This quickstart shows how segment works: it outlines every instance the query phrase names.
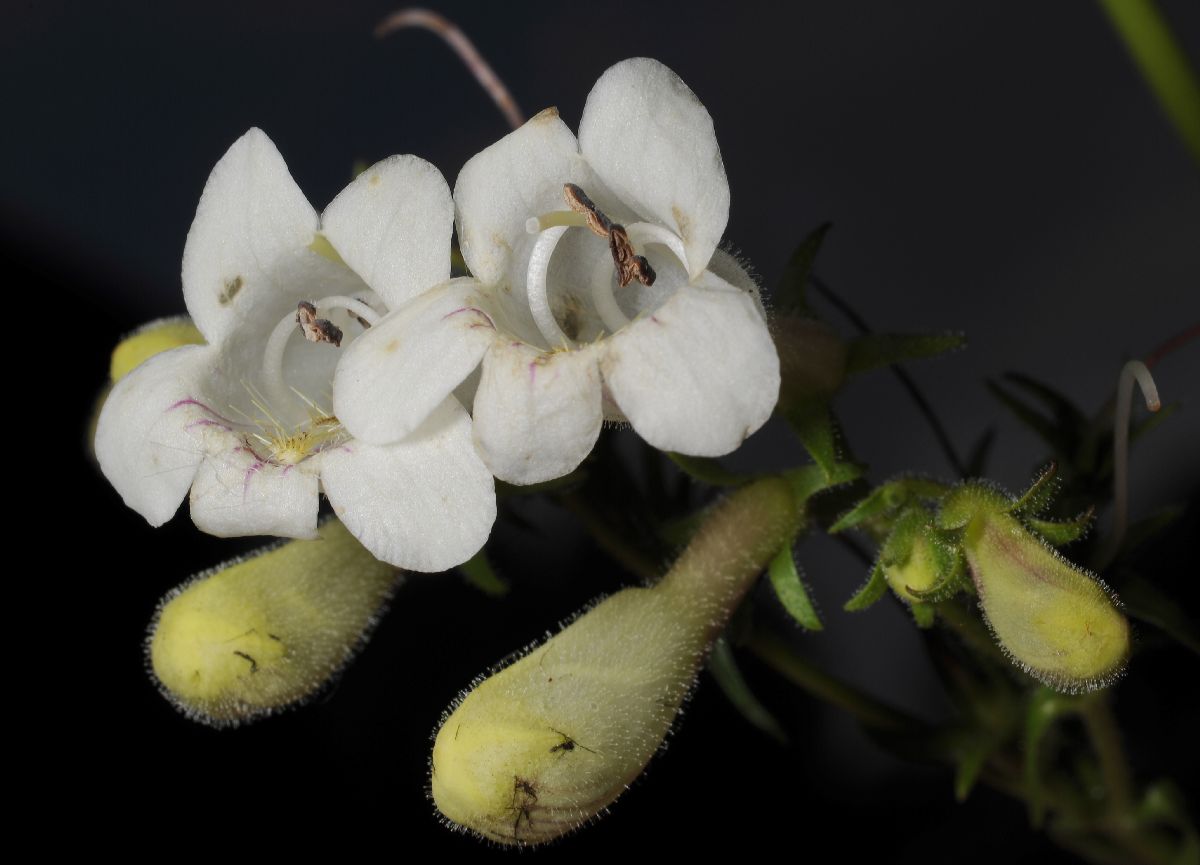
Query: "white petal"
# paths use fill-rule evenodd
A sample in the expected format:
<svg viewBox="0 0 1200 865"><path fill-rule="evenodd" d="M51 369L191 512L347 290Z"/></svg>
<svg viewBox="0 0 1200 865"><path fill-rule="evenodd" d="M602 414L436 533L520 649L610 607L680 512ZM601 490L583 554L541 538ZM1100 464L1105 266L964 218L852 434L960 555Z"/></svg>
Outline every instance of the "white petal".
<svg viewBox="0 0 1200 865"><path fill-rule="evenodd" d="M471 273L487 285L497 284L503 279L513 250L526 233L526 220L548 212L568 209L563 194L564 183L573 182L587 188L590 171L579 155L575 137L559 117L556 109L546 109L521 127L476 155L465 164L456 180L454 195L460 247Z"/></svg>
<svg viewBox="0 0 1200 865"><path fill-rule="evenodd" d="M215 349L205 346L186 346L159 353L141 364L115 384L100 413L95 438L95 451L102 471L129 507L141 514L152 526L159 526L172 517L186 494L205 452L206 440L213 425L223 421L202 404L201 385L208 369L215 363Z"/></svg>
<svg viewBox="0 0 1200 865"><path fill-rule="evenodd" d="M438 168L413 155L391 156L361 173L323 212L322 231L343 259L393 309L422 292L450 278L450 241L453 224L453 204L448 187Z"/></svg>
<svg viewBox="0 0 1200 865"><path fill-rule="evenodd" d="M754 298L707 271L695 285L685 287L653 314L639 320L610 339L600 368L611 394L637 432L656 448L701 456L717 456L733 451L769 418L779 394L779 365L776 351Z"/></svg>
<svg viewBox="0 0 1200 865"><path fill-rule="evenodd" d="M745 291L755 299L762 316L766 320L766 313L762 301L761 289L756 279L736 256L718 248L714 253L709 263L708 269L713 273L732 285Z"/></svg>
<svg viewBox="0 0 1200 865"><path fill-rule="evenodd" d="M374 556L395 566L421 571L440 571L463 563L484 545L497 513L493 480L471 443L470 420L460 405L450 397L412 437L382 448L354 440L322 455L322 484L336 515Z"/></svg>
<svg viewBox="0 0 1200 865"><path fill-rule="evenodd" d="M303 252L312 241L319 224L317 214L296 185L273 142L259 129L251 129L230 148L210 173L185 245L182 273L185 303L196 325L209 343L218 344L258 304L271 302L275 294L286 289L275 273L281 261Z"/></svg>
<svg viewBox="0 0 1200 865"><path fill-rule="evenodd" d="M223 537L254 535L270 535L299 538L315 538L319 503L318 479L304 465L280 466L264 462L245 445L234 441L231 446L205 460L197 473L190 495L191 516L197 527L210 534Z"/></svg>
<svg viewBox="0 0 1200 865"><path fill-rule="evenodd" d="M475 368L497 332L478 283L471 279L458 279L427 292L387 316L352 342L339 363L333 381L334 412L352 436L369 444L384 445L400 440L417 428Z"/></svg>
<svg viewBox="0 0 1200 865"><path fill-rule="evenodd" d="M635 58L614 65L601 76L589 95L580 125L579 140L582 153L607 186L646 219L653 219L681 237L688 257L687 269L693 280L704 270L726 227L729 204L729 188L710 116L695 95L676 74L656 60Z"/></svg>
<svg viewBox="0 0 1200 865"><path fill-rule="evenodd" d="M498 341L484 358L482 379L473 405L474 439L487 466L497 478L516 484L538 483L563 476L578 466L594 445L602 424L601 387L596 350L592 347L560 352L545 352L524 344Z"/></svg>

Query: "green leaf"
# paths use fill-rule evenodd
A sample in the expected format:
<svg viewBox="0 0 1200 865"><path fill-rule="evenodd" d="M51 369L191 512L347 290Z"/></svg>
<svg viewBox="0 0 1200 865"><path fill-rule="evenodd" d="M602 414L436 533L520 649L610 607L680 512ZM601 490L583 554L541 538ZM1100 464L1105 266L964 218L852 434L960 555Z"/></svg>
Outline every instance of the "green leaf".
<svg viewBox="0 0 1200 865"><path fill-rule="evenodd" d="M1009 511L1024 516L1030 516L1042 513L1052 500L1058 491L1056 480L1057 470L1057 465L1052 461L1042 472L1032 484L1013 504Z"/></svg>
<svg viewBox="0 0 1200 865"><path fill-rule="evenodd" d="M1006 381L1019 388L1039 401L1050 411L1061 428L1082 429L1088 422L1083 412L1069 399L1059 391L1047 384L1027 375L1016 372L1007 372L1002 376Z"/></svg>
<svg viewBox="0 0 1200 865"><path fill-rule="evenodd" d="M477 589L492 597L502 597L510 592L510 585L495 572L486 554L486 549L482 549L459 567L466 581Z"/></svg>
<svg viewBox="0 0 1200 865"><path fill-rule="evenodd" d="M818 398L811 398L793 405L786 413L786 417L814 462L821 467L827 478L833 476L838 463L837 432L833 415L827 402Z"/></svg>
<svg viewBox="0 0 1200 865"><path fill-rule="evenodd" d="M834 534L857 526L866 521L882 515L895 509L901 502L897 500L897 490L892 484L885 484L878 487L830 526L829 533Z"/></svg>
<svg viewBox="0 0 1200 865"><path fill-rule="evenodd" d="M811 308L807 300L807 288L812 269L813 263L832 224L827 222L817 227L799 244L786 265L779 283L775 299L777 309L784 312L796 312L811 315Z"/></svg>
<svg viewBox="0 0 1200 865"><path fill-rule="evenodd" d="M690 456L669 451L668 456L675 465L692 478L708 485L725 487L741 485L752 478L749 476L733 472L724 467L720 462L712 458L704 457Z"/></svg>
<svg viewBox="0 0 1200 865"><path fill-rule="evenodd" d="M1039 828L1044 821L1045 809L1041 768L1042 763L1040 750L1043 740L1057 718L1072 711L1075 704L1074 700L1043 686L1033 693L1026 711L1023 735L1024 765L1024 777L1031 824Z"/></svg>
<svg viewBox="0 0 1200 865"><path fill-rule="evenodd" d="M832 473L828 474L818 465L808 465L785 471L782 476L791 484L798 501L805 502L814 495L824 490L850 483L862 476L862 468L852 463L840 462L835 464Z"/></svg>
<svg viewBox="0 0 1200 865"><path fill-rule="evenodd" d="M961 803L966 800L978 779L988 759L997 749L999 744L992 735L979 735L962 741L957 754L954 788L956 800Z"/></svg>
<svg viewBox="0 0 1200 865"><path fill-rule="evenodd" d="M998 400L1024 425L1050 446L1058 457L1069 462L1074 450L1074 441L1052 421L1007 391L994 381L989 380L985 383L989 392Z"/></svg>
<svg viewBox="0 0 1200 865"><path fill-rule="evenodd" d="M965 347L966 342L965 334L958 332L946 332L938 334L869 334L858 337L849 343L846 365L847 376L904 361L930 358Z"/></svg>
<svg viewBox="0 0 1200 865"><path fill-rule="evenodd" d="M1063 546L1073 542L1084 536L1090 528L1094 514L1094 508L1090 507L1071 521L1051 521L1028 517L1024 517L1023 521L1053 546Z"/></svg>
<svg viewBox="0 0 1200 865"><path fill-rule="evenodd" d="M782 744L788 744L789 740L782 726L774 716L759 700L749 687L736 663L732 650L724 637L720 637L715 642L708 660L708 669L726 697L738 712L750 723Z"/></svg>
<svg viewBox="0 0 1200 865"><path fill-rule="evenodd" d="M820 631L823 627L795 562L790 543L780 550L769 565L769 579L777 597L783 606L796 622L807 630Z"/></svg>
<svg viewBox="0 0 1200 865"><path fill-rule="evenodd" d="M852 612L864 610L871 606L883 597L887 590L887 583L882 563L878 560L874 565L867 581L849 601L844 605L844 609Z"/></svg>

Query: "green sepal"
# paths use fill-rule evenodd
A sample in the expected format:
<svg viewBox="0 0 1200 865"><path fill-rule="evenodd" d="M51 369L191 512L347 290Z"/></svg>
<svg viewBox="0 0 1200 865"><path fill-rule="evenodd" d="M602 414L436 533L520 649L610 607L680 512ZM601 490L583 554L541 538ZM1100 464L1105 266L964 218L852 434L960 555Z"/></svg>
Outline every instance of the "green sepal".
<svg viewBox="0 0 1200 865"><path fill-rule="evenodd" d="M1072 711L1075 705L1074 700L1043 686L1034 691L1025 714L1023 737L1024 765L1023 769L1026 795L1031 825L1041 828L1044 820L1045 810L1041 772L1041 745L1056 719Z"/></svg>
<svg viewBox="0 0 1200 865"><path fill-rule="evenodd" d="M854 612L864 610L871 606L883 597L887 590L888 585L881 560L877 560L873 566L867 581L843 606L846 611Z"/></svg>
<svg viewBox="0 0 1200 865"><path fill-rule="evenodd" d="M1008 511L1024 516L1033 516L1045 511L1058 491L1058 485L1056 481L1057 471L1057 464L1051 461L1026 491L1012 503Z"/></svg>
<svg viewBox="0 0 1200 865"><path fill-rule="evenodd" d="M790 544L781 549L770 564L768 573L771 585L777 597L785 609L800 626L808 630L821 631L823 627L794 559L792 548Z"/></svg>
<svg viewBox="0 0 1200 865"><path fill-rule="evenodd" d="M929 629L936 623L936 608L932 604L921 602L917 602L910 605L910 611L918 627L922 629Z"/></svg>
<svg viewBox="0 0 1200 865"><path fill-rule="evenodd" d="M1053 546L1063 546L1081 538L1086 534L1091 525L1094 514L1094 508L1090 507L1082 513L1070 521L1051 521L1025 517L1023 521Z"/></svg>
<svg viewBox="0 0 1200 865"><path fill-rule="evenodd" d="M707 457L690 456L674 452L668 452L668 456L674 464L690 477L708 485L725 487L738 486L750 480L750 476L733 472L724 467L718 460Z"/></svg>
<svg viewBox="0 0 1200 865"><path fill-rule="evenodd" d="M827 221L809 233L796 248L785 267L775 295L775 306L781 312L794 312L810 315L812 311L807 299L807 288L815 259L832 224Z"/></svg>
<svg viewBox="0 0 1200 865"><path fill-rule="evenodd" d="M958 486L943 498L936 519L936 524L939 529L951 530L963 528L977 514L983 510L1004 513L1011 507L1010 499L998 491L981 483L973 482Z"/></svg>
<svg viewBox="0 0 1200 865"><path fill-rule="evenodd" d="M837 441L839 436L834 416L827 401L823 399L814 397L800 401L789 408L785 413L787 420L800 439L803 446L815 463L822 468L827 477L831 477L839 464Z"/></svg>
<svg viewBox="0 0 1200 865"><path fill-rule="evenodd" d="M488 558L485 548L480 550L466 562L458 566L466 582L487 595L494 597L503 597L510 591L511 585L496 573Z"/></svg>
<svg viewBox="0 0 1200 865"><path fill-rule="evenodd" d="M932 358L945 353L963 348L966 342L965 334L958 332L946 332L938 334L866 334L849 342L846 363L846 375L853 375L904 361Z"/></svg>
<svg viewBox="0 0 1200 865"><path fill-rule="evenodd" d="M761 702L746 683L727 640L720 636L714 643L708 659L708 669L724 695L745 720L783 745L789 744L789 740L781 724Z"/></svg>
<svg viewBox="0 0 1200 865"><path fill-rule="evenodd" d="M837 533L857 526L864 522L891 512L914 500L937 501L948 491L950 487L936 481L920 477L903 477L880 485L851 509L840 517L829 529L829 533Z"/></svg>

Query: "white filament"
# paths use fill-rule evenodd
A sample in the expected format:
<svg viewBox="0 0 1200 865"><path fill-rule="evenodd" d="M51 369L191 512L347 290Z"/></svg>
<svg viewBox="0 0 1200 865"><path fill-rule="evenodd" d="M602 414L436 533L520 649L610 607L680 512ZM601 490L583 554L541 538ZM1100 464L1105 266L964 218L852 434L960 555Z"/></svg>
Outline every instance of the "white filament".
<svg viewBox="0 0 1200 865"><path fill-rule="evenodd" d="M1119 377L1117 389L1117 400L1114 418L1114 467L1113 478L1114 516L1112 530L1105 552L1101 559L1102 566L1110 563L1119 549L1127 528L1128 514L1128 446L1133 386L1135 381L1139 385L1148 410L1155 412L1162 408L1156 385L1146 365L1138 360L1131 360L1124 365Z"/></svg>

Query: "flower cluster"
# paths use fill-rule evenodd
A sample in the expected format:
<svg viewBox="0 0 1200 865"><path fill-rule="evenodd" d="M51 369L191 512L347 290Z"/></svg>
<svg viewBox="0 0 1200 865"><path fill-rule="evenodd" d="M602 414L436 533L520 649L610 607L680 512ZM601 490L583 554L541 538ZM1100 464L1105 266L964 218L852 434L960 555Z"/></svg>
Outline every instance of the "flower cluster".
<svg viewBox="0 0 1200 865"><path fill-rule="evenodd" d="M728 454L767 420L778 398L779 366L755 283L732 257L717 248L728 219L729 191L710 116L675 73L653 60L634 58L607 70L589 95L577 139L551 108L468 161L452 195L437 168L413 156L394 156L362 172L320 215L308 204L267 135L253 129L233 145L210 175L185 246L182 276L186 308L205 342L157 353L115 384L98 421L95 450L102 469L129 506L157 526L171 517L187 494L196 526L214 534L315 537L320 491L349 530L377 557L398 566L434 572L464 562L486 542L496 511L493 477L524 485L566 475L588 455L604 421L627 422L654 447L700 456ZM453 225L472 277L449 280Z"/></svg>

